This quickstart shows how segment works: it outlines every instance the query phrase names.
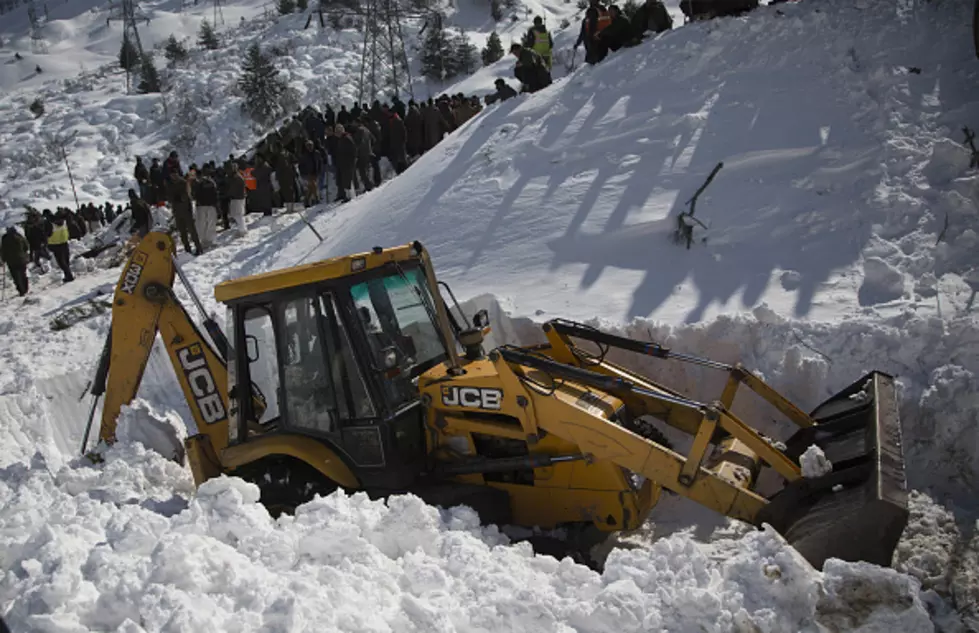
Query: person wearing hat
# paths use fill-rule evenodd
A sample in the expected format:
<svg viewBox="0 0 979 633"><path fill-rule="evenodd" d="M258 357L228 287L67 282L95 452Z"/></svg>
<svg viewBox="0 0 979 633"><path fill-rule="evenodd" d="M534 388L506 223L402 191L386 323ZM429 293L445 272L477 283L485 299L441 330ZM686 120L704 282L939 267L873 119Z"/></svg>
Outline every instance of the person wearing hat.
<svg viewBox="0 0 979 633"><path fill-rule="evenodd" d="M0 259L6 264L19 295L24 296L28 291L28 285L27 266L30 260L29 255L30 246L25 237L18 232L14 225L8 227L6 232L0 240Z"/></svg>
<svg viewBox="0 0 979 633"><path fill-rule="evenodd" d="M135 190L131 188L128 191L132 218L131 233L137 233L140 237L144 237L150 230L152 218L151 211L148 203L137 195Z"/></svg>
<svg viewBox="0 0 979 633"><path fill-rule="evenodd" d="M533 21L533 25L528 31L524 39L524 44L539 54L544 61L548 70L552 69L552 58L553 40L546 28L542 16L536 16Z"/></svg>
<svg viewBox="0 0 979 633"><path fill-rule="evenodd" d="M193 216L189 181L176 171L170 171L167 187L167 196L172 210L174 221L179 232L184 249L187 253L192 253L188 236L192 240L195 248L193 253L196 257L202 254L203 250Z"/></svg>
<svg viewBox="0 0 979 633"><path fill-rule="evenodd" d="M495 101L504 101L510 98L517 96L517 92L511 87L501 78L497 78L495 81L496 93L496 97Z"/></svg>
<svg viewBox="0 0 979 633"><path fill-rule="evenodd" d="M522 47L519 43L515 43L510 47L510 52L517 60L514 72L515 77L524 85L522 91L533 93L546 87L551 84L551 76L541 56L531 49Z"/></svg>

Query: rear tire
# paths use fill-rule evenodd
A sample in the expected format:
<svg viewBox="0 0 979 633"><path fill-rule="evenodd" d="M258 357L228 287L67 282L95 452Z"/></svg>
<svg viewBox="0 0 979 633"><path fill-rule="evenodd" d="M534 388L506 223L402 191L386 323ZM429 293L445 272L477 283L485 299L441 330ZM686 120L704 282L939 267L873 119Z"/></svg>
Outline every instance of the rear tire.
<svg viewBox="0 0 979 633"><path fill-rule="evenodd" d="M233 474L259 486L261 496L260 501L268 510L272 517L276 518L282 514L293 514L298 506L314 499L316 495L325 496L333 493L338 487L336 483L326 477L312 466L298 459L282 456L273 456L237 469Z"/></svg>

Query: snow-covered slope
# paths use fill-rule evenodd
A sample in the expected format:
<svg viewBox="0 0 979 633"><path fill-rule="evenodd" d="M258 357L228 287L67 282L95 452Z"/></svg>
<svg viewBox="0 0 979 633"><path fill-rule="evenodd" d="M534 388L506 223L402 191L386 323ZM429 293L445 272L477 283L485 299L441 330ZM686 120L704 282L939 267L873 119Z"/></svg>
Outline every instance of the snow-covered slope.
<svg viewBox="0 0 979 633"><path fill-rule="evenodd" d="M397 178L348 205L310 211L323 244L296 217L254 218L247 239L221 234L218 248L184 265L209 310L220 309L206 289L220 280L354 250L420 239L434 252L437 270L459 294L490 306L497 342L532 342L537 335L530 320L561 316L592 320L614 331L757 369L773 385L807 408L874 367L898 376L913 518L895 557L896 571L833 562L820 572L808 568L771 532L752 532L675 499L665 500L642 532L626 537L601 574L509 545L494 527L479 527L466 509L435 510L410 497L380 502L340 494L305 505L294 518L270 519L250 486L224 478L193 492L188 472L135 444L121 444L97 467L75 461L88 401L78 402L109 325L101 316L56 333L47 324L59 310L110 290L119 271L87 271L67 287L51 276L33 278L32 303L9 299L0 308L0 607L18 631L260 631L967 631L979 628L979 539L977 535L979 330L971 311L969 270L975 265L976 177L958 141L958 129L978 114L977 65L969 49L968 2L824 1L766 7L745 17L687 26L564 78L548 90L490 108ZM675 215L716 163L726 164L699 202L696 215L710 227L689 251L669 242ZM697 368L670 368L653 359L616 358L687 393L717 393L720 379ZM154 355L139 395L156 405L161 422L182 410L164 354ZM106 153L97 149L76 163L101 188L129 170L88 162ZM325 51L295 66L317 83L339 62ZM745 418L766 425L772 414L738 400ZM215 124L237 130L230 107L213 111ZM48 172L3 182L22 192ZM116 114L90 127L93 135L116 126ZM474 82L509 71L504 60ZM186 85L203 85L205 78L186 72ZM269 42L291 37L270 27Z"/></svg>
<svg viewBox="0 0 979 633"><path fill-rule="evenodd" d="M870 5L802 4L759 9L750 19L704 22L666 33L651 44L621 52L531 98L507 102L477 119L413 167L419 177L400 180L356 204L351 221L334 231L316 255L422 238L432 247L443 274L470 291L487 291L510 299L519 312L543 311L585 318L598 313L625 319L637 315L691 322L765 302L782 314L818 319L861 314L871 308L892 314L905 309L948 317L963 309L966 286L958 276L974 265L976 208L968 168L968 151L948 139L979 113L978 70L968 44L967 3L918 6L905 16ZM677 214L719 161L725 165L699 201L696 216L710 227L706 240L688 251L669 244ZM947 215L950 227L936 246Z"/></svg>

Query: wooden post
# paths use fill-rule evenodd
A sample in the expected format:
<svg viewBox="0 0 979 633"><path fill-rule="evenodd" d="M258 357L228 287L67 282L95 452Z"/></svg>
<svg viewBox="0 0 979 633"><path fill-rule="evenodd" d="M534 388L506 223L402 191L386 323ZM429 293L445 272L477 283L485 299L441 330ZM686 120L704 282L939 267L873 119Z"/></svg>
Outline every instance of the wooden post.
<svg viewBox="0 0 979 633"><path fill-rule="evenodd" d="M63 159L65 163L67 172L69 176L70 181L76 205L76 213L80 208L79 200L77 196L77 192L71 171L67 156L67 152L64 144L59 143Z"/></svg>

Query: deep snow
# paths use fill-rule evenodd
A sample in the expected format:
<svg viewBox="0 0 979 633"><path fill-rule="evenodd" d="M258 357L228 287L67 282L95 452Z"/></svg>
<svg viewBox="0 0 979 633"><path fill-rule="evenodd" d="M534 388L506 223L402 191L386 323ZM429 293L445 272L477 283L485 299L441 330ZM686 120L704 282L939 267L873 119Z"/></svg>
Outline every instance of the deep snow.
<svg viewBox="0 0 979 633"><path fill-rule="evenodd" d="M310 212L324 245L294 216L252 219L247 239L221 234L217 250L182 262L209 310L220 311L208 290L217 281L334 254L421 238L434 253L437 270L463 296L491 309L496 343L538 341L537 320L565 316L725 362L743 362L806 409L875 368L898 377L913 516L890 569L835 563L812 571L772 533L753 531L674 498L666 499L639 533L622 536L602 575L513 546L493 527L479 527L467 509L436 510L408 496L382 503L340 494L308 504L294 518L270 519L248 484L225 478L194 492L188 471L133 443L121 443L95 468L76 460L89 400L79 401L109 324L102 316L54 333L47 321L62 309L112 291L119 269L84 271L76 282L62 287L54 274L33 277L32 299L0 305L0 608L17 630L60 631L114 630L585 631L963 631L979 629L979 538L977 528L979 334L971 309L976 178L957 140L958 128L977 112L976 66L968 45L968 3L830 2L764 8L746 17L684 27L556 83L550 90L489 109L398 178L349 205ZM188 418L164 354L156 352L123 429L128 433ZM717 396L722 379L699 368L615 354L619 360L686 393ZM715 164L726 164L697 206L708 239L687 251L669 242L675 214ZM102 195L128 176L130 164L88 140L76 166ZM87 93L77 124L109 136L120 116L90 121L97 108L132 100ZM4 151L17 151L35 132L12 109L20 94L4 98L12 119L0 120ZM208 150L250 133L227 105L207 110L222 126ZM44 170L3 184L20 196L41 181L64 203L65 178ZM328 40L296 48L313 53L296 67L322 80L334 59ZM755 425L784 432L760 403L740 397L735 410ZM243 32L282 42L284 26L249 24ZM509 67L504 61L468 80L475 90ZM156 127L134 105L134 138ZM214 73L230 82L231 63L214 59ZM203 86L203 77L184 72L186 85ZM160 148L164 135L139 143Z"/></svg>

